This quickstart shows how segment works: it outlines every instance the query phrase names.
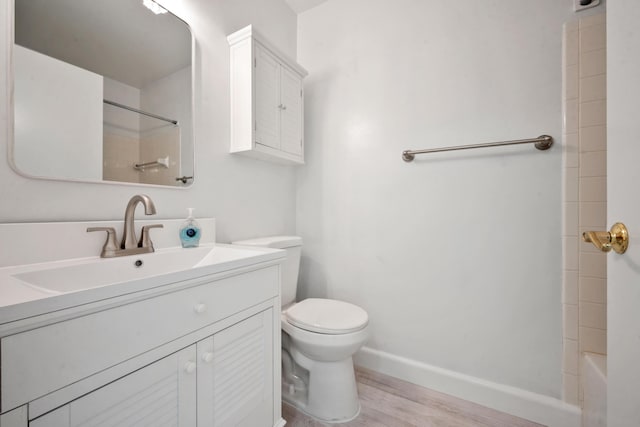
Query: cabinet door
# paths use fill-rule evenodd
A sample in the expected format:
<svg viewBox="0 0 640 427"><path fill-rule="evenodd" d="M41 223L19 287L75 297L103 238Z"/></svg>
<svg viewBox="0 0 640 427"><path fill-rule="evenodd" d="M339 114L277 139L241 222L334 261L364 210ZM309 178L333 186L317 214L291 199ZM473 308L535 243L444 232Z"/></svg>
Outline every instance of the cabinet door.
<svg viewBox="0 0 640 427"><path fill-rule="evenodd" d="M161 427L165 426L196 427L196 345L189 347L151 364L41 417L29 422L30 427L130 427L146 426Z"/></svg>
<svg viewBox="0 0 640 427"><path fill-rule="evenodd" d="M283 65L281 68L281 101L282 105L281 114L281 150L297 155L302 155L303 121L302 82L301 78Z"/></svg>
<svg viewBox="0 0 640 427"><path fill-rule="evenodd" d="M198 365L198 401L197 406L199 427L212 427L227 426L250 427L273 426L273 418L273 310L269 309L253 316L197 343Z"/></svg>
<svg viewBox="0 0 640 427"><path fill-rule="evenodd" d="M264 48L256 43L255 64L255 98L254 103L255 107L255 142L264 145L274 148L279 149L280 145L280 85L279 80L280 66L277 60Z"/></svg>
<svg viewBox="0 0 640 427"><path fill-rule="evenodd" d="M13 410L0 415L0 427L28 427L28 409L27 404L23 406Z"/></svg>

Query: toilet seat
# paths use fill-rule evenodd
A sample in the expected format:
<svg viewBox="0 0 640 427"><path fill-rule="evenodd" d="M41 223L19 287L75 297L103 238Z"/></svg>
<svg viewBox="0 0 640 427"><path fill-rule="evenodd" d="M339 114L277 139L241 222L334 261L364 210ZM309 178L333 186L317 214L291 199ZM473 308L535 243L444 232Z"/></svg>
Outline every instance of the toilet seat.
<svg viewBox="0 0 640 427"><path fill-rule="evenodd" d="M309 298L295 304L285 311L286 320L292 325L298 328L312 332L324 334L337 335L353 333L362 329L368 325L368 315L366 311L355 305L346 302L328 299Z"/></svg>

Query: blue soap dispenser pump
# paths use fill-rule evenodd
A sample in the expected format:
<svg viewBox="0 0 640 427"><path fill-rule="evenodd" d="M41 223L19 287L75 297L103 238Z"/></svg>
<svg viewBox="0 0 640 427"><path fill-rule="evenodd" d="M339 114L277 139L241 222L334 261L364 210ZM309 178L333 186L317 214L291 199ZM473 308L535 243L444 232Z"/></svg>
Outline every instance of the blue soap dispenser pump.
<svg viewBox="0 0 640 427"><path fill-rule="evenodd" d="M198 247L201 234L201 229L199 225L193 216L194 208L188 208L188 216L183 224L180 229L180 237L181 243L183 248L187 248Z"/></svg>

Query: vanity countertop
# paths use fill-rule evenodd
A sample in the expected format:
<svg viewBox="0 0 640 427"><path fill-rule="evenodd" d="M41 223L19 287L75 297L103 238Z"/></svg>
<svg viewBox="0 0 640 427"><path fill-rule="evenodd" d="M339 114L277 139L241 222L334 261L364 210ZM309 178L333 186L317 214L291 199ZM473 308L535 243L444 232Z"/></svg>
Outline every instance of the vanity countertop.
<svg viewBox="0 0 640 427"><path fill-rule="evenodd" d="M209 243L193 249L185 249L178 247L158 249L154 253L105 259L96 256L91 257L4 267L0 269L0 330L12 329L10 323L38 316L55 317L57 312L71 308L88 311L94 311L114 303L122 303L128 299L146 298L181 287L187 287L199 283L197 278L203 278L203 282L232 274L232 270L250 269L255 265L277 264L284 260L286 252L282 250L263 248L250 248L232 245Z"/></svg>

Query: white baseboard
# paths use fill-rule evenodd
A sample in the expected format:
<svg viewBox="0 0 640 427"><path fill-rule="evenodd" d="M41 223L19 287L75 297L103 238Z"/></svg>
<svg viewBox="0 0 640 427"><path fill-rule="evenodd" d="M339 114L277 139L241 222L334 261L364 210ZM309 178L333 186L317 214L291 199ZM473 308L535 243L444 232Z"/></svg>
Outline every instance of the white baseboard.
<svg viewBox="0 0 640 427"><path fill-rule="evenodd" d="M517 388L500 384L426 364L370 348L364 347L354 357L355 364L378 372L469 401L550 427L581 427L581 410L576 406L569 404L558 399Z"/></svg>

